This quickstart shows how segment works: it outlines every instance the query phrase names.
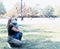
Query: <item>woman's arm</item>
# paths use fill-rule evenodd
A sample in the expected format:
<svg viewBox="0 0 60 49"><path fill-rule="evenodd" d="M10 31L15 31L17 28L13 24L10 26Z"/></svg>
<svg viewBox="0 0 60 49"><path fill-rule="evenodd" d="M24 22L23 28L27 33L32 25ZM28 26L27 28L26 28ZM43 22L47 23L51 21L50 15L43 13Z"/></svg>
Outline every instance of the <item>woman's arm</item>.
<svg viewBox="0 0 60 49"><path fill-rule="evenodd" d="M12 27L12 30L15 31L19 32L21 30L14 28L16 27Z"/></svg>

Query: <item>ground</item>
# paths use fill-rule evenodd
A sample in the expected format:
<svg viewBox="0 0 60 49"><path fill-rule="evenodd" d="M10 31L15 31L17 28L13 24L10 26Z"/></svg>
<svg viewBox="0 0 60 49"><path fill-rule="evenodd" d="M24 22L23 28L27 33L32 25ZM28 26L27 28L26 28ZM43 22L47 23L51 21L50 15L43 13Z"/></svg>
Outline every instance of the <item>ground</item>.
<svg viewBox="0 0 60 49"><path fill-rule="evenodd" d="M58 21L55 20L50 20L50 21L41 21L41 23L40 24L19 24L19 27L22 33L23 33L22 41L24 44L19 49L60 49L60 30L59 29L60 29L60 26L59 24ZM0 24L0 49L9 49L6 43L7 40L7 29L6 29L6 25L5 24L2 25L2 24ZM16 49L18 49L17 47ZM27 23L27 21L26 22ZM30 21L30 22L32 22ZM41 20L41 19L40 19ZM36 22L35 23L36 23ZM38 22L39 23L39 22ZM48 23L47 23L48 22ZM15 49L15 48L14 49Z"/></svg>

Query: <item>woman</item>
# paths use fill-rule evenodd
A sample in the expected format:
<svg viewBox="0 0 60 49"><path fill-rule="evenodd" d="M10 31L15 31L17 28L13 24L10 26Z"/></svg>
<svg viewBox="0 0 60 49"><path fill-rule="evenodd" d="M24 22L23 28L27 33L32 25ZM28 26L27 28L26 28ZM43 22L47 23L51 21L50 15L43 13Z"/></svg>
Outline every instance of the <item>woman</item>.
<svg viewBox="0 0 60 49"><path fill-rule="evenodd" d="M18 47L22 44L20 40L21 40L22 36L22 34L18 28L17 26L16 28L17 23L17 19L15 18L10 18L8 21L7 27L8 31L8 43L13 47ZM16 37L17 37L17 38L16 39Z"/></svg>

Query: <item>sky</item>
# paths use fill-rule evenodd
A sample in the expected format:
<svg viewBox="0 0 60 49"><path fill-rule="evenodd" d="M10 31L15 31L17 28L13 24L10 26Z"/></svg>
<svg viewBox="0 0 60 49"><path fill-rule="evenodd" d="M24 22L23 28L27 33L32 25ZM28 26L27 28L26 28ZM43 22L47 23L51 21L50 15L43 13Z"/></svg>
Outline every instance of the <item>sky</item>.
<svg viewBox="0 0 60 49"><path fill-rule="evenodd" d="M26 6L31 7L35 7L36 6L40 8L44 8L49 5L53 7L60 6L60 0L22 0L24 4L25 2ZM21 0L0 0L0 3L2 1L4 5L7 10L7 11L11 9L18 1L19 4Z"/></svg>

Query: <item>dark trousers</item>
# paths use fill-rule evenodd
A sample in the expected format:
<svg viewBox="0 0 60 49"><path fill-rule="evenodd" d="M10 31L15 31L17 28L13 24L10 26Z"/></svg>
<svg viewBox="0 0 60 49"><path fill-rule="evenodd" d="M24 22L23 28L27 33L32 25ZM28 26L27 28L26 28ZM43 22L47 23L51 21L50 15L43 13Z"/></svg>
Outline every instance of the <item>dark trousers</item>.
<svg viewBox="0 0 60 49"><path fill-rule="evenodd" d="M22 41L15 39L11 36L8 36L8 43L9 43L11 47L20 47L22 45Z"/></svg>
<svg viewBox="0 0 60 49"><path fill-rule="evenodd" d="M14 34L14 38L20 40L21 40L22 36L22 32L17 32Z"/></svg>

